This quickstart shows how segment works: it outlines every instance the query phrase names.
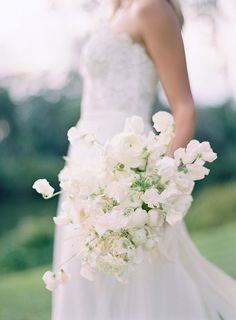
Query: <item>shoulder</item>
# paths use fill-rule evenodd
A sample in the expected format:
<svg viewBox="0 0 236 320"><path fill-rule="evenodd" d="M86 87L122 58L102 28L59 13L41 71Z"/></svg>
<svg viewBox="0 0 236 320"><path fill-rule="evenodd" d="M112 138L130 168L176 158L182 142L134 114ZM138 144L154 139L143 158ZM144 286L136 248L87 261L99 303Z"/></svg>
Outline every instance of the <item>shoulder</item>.
<svg viewBox="0 0 236 320"><path fill-rule="evenodd" d="M176 22L176 17L170 4L167 0L137 0L135 7L134 5L134 10L136 18L137 21L140 26L145 28L145 26L155 26L155 28L159 28L158 27L162 28L168 26L170 22Z"/></svg>
<svg viewBox="0 0 236 320"><path fill-rule="evenodd" d="M138 0L134 8L136 14L138 18L149 18L154 16L156 19L160 18L169 11L169 6L170 6L167 0Z"/></svg>

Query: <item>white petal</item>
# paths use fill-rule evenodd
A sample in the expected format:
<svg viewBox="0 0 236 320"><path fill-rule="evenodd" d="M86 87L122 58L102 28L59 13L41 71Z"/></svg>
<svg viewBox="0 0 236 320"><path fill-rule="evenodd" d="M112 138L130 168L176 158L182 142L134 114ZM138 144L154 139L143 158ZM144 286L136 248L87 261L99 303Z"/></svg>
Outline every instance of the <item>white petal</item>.
<svg viewBox="0 0 236 320"><path fill-rule="evenodd" d="M64 214L59 215L61 216L53 217L53 219L54 223L59 226L61 226L68 225L71 221L71 220L68 215Z"/></svg>
<svg viewBox="0 0 236 320"><path fill-rule="evenodd" d="M66 270L62 269L61 270L57 272L56 276L59 283L60 282L62 284L63 284L67 283L70 279L70 275L66 272L64 271Z"/></svg>
<svg viewBox="0 0 236 320"><path fill-rule="evenodd" d="M93 274L92 270L88 264L84 264L81 268L80 273L80 275L89 280L92 281L94 280Z"/></svg>
<svg viewBox="0 0 236 320"><path fill-rule="evenodd" d="M125 126L124 131L128 132L132 132L137 134L141 134L143 132L144 128L144 124L142 118L138 116L133 116L131 117L126 119L125 124Z"/></svg>
<svg viewBox="0 0 236 320"><path fill-rule="evenodd" d="M39 180L35 181L32 187L34 189L39 193L42 194L45 198L49 198L53 196L54 190L54 188L50 186L49 182L45 179L37 179Z"/></svg>
<svg viewBox="0 0 236 320"><path fill-rule="evenodd" d="M45 272L42 278L45 284L47 289L50 291L52 291L56 289L58 285L58 280L57 282L56 274L54 272L48 271L46 272Z"/></svg>
<svg viewBox="0 0 236 320"><path fill-rule="evenodd" d="M173 131L170 129L173 127L174 123L174 119L172 115L168 112L160 111L158 112L152 116L152 119L154 123L154 125L153 125L157 132L163 132L169 130Z"/></svg>

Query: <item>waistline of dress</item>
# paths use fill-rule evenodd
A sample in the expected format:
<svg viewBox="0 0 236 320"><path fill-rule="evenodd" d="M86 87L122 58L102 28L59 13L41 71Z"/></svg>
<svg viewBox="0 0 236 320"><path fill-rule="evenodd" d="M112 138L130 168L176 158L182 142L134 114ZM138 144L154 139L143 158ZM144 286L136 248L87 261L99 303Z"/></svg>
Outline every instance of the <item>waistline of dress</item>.
<svg viewBox="0 0 236 320"><path fill-rule="evenodd" d="M125 122L126 118L131 117L135 115L139 116L143 119L145 130L151 130L152 128L148 115L145 117L139 114L134 114L134 113L123 110L116 110L112 109L114 110L106 110L82 111L78 123L84 122L85 123L89 123L98 125L100 123L104 125L106 124L110 126L111 125L116 125L120 124L120 126L125 124Z"/></svg>
<svg viewBox="0 0 236 320"><path fill-rule="evenodd" d="M80 119L92 119L108 117L117 116L125 118L127 117L131 117L133 114L130 112L129 112L122 110L97 110L92 111L82 111L81 114Z"/></svg>

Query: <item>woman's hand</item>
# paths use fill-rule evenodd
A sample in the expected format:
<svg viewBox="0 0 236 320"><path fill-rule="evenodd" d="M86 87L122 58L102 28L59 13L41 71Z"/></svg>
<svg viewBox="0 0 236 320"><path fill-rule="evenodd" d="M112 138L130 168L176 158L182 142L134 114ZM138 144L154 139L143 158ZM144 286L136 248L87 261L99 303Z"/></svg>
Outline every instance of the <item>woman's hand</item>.
<svg viewBox="0 0 236 320"><path fill-rule="evenodd" d="M191 140L194 134L196 122L196 114L195 107L190 87L183 42L180 25L176 15L169 3L165 0L144 0L137 8L137 17L139 30L148 52L157 67L161 82L172 110L175 121L175 138L169 152L169 156L173 156L175 150L181 147L186 147L187 143Z"/></svg>

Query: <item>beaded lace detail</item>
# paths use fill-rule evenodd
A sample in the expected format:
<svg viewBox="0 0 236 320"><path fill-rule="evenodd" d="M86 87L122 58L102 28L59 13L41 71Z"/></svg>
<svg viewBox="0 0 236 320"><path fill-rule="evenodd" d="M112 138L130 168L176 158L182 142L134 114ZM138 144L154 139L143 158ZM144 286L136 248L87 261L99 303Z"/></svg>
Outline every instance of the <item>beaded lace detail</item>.
<svg viewBox="0 0 236 320"><path fill-rule="evenodd" d="M136 114L142 116L145 121L149 118L158 80L158 72L153 62L142 45L133 41L133 40L128 34L120 33L115 33L108 24L99 26L97 30L91 33L81 53L80 60L80 72L83 78L83 94L81 107L82 115L93 112L114 111L123 111L128 114Z"/></svg>

